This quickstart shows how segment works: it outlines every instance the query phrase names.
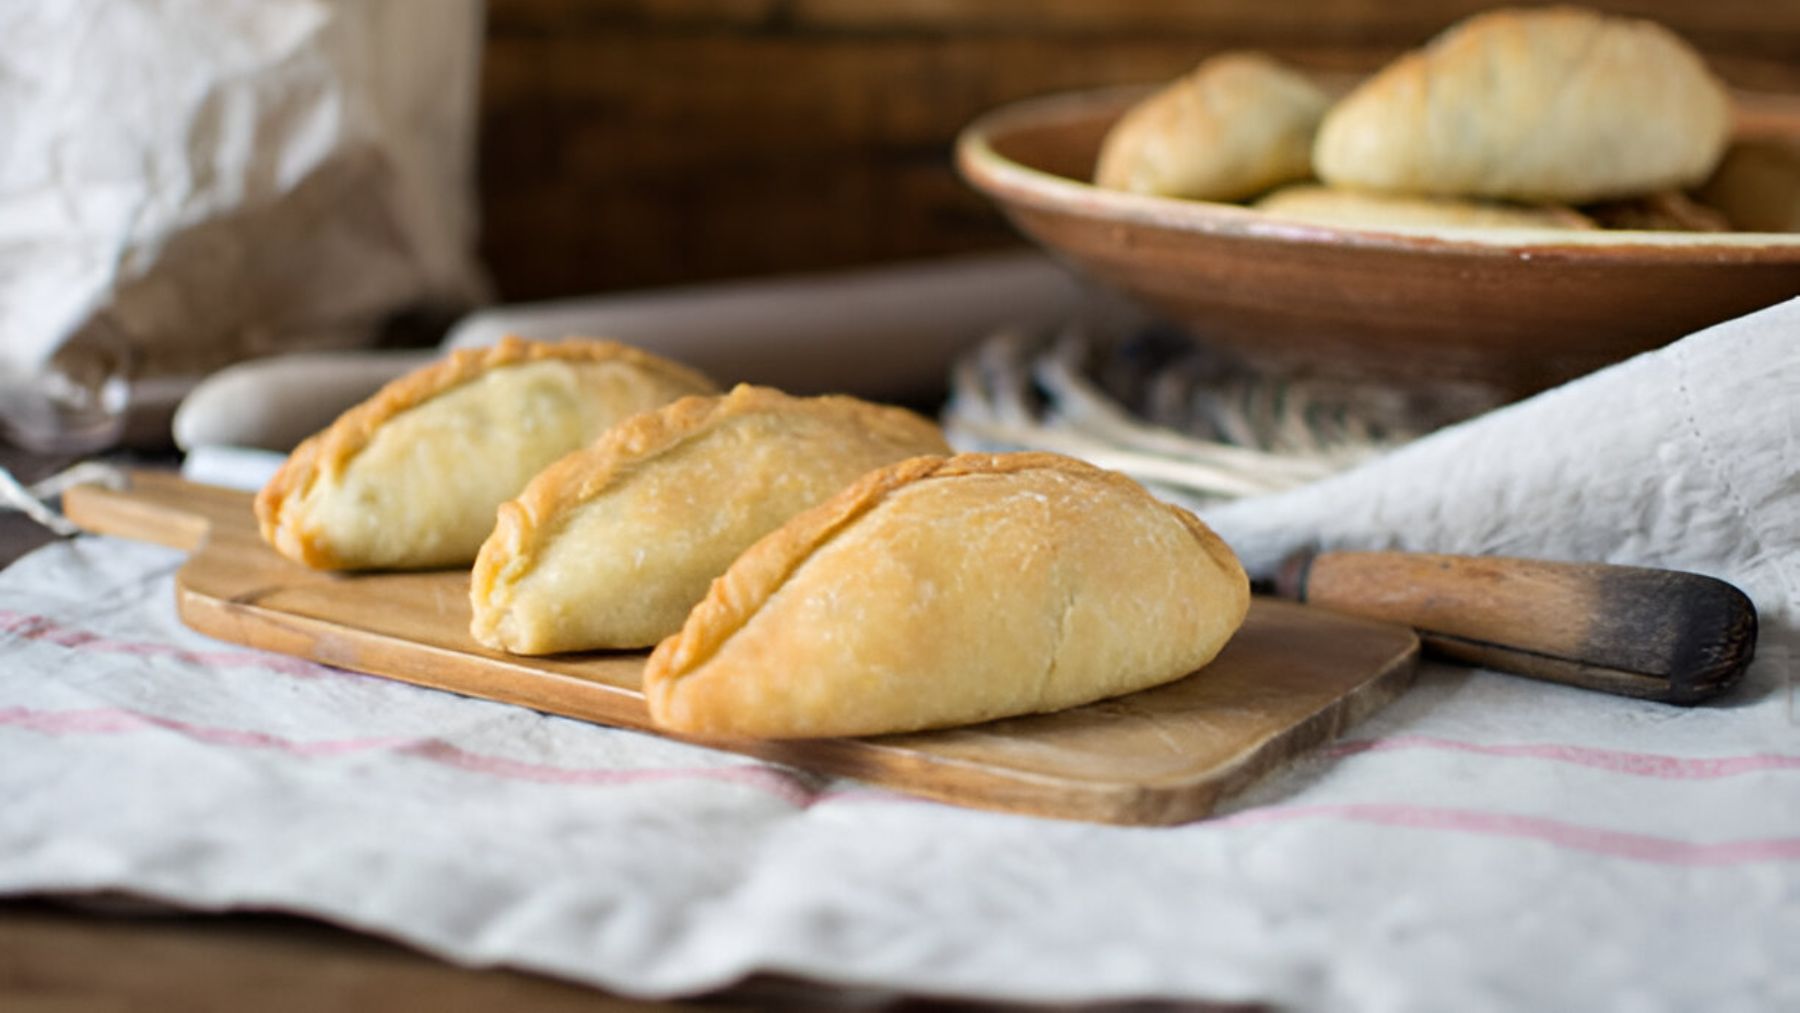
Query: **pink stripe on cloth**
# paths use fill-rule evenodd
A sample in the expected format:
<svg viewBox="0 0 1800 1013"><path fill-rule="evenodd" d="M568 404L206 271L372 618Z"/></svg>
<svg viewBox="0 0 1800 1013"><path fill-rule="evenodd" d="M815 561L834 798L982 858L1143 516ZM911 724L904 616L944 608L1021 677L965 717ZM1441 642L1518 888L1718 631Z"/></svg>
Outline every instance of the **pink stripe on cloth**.
<svg viewBox="0 0 1800 1013"><path fill-rule="evenodd" d="M822 801L913 802L913 798L867 787L820 791L802 776L778 768L748 765L717 767L627 769L573 769L474 753L441 740L396 736L300 742L261 732L204 726L117 708L49 712L10 706L0 709L0 723L50 735L123 733L153 728L169 730L206 742L233 747L272 749L309 758L382 749L473 773L542 784L616 786L658 782L708 780L754 788L801 809ZM1529 839L1559 847L1608 857L1671 865L1716 866L1756 862L1800 860L1800 838L1769 838L1714 842L1696 842L1581 825L1549 818L1481 810L1396 803L1350 803L1266 807L1216 819L1214 827L1245 827L1305 820L1332 819L1414 830Z"/></svg>
<svg viewBox="0 0 1800 1013"><path fill-rule="evenodd" d="M818 800L818 793L796 775L774 768L755 766L625 769L571 769L472 753L438 739L431 739L403 747L400 752L464 770L500 777L549 784L600 785L624 785L663 781L704 779L750 786L777 796L802 809Z"/></svg>
<svg viewBox="0 0 1800 1013"><path fill-rule="evenodd" d="M1563 848L1614 858L1683 866L1720 866L1755 862L1800 860L1800 837L1766 838L1702 843L1575 824L1548 818L1491 811L1394 803L1352 803L1275 807L1245 811L1217 820L1219 826L1251 826L1311 819L1334 819L1409 829L1531 839Z"/></svg>
<svg viewBox="0 0 1800 1013"><path fill-rule="evenodd" d="M366 751L385 750L474 773L542 784L585 785L625 785L659 781L706 780L752 787L803 809L818 801L819 795L802 777L776 768L755 766L625 769L571 769L474 753L435 738L396 736L301 742L261 732L199 725L118 708L65 711L43 711L11 706L0 710L0 723L48 735L123 733L155 728L173 731L201 742L229 747L270 749L302 757L332 756Z"/></svg>
<svg viewBox="0 0 1800 1013"><path fill-rule="evenodd" d="M117 640L71 626L46 616L0 610L0 635L9 634L20 639L46 642L70 649L143 657L163 657L198 666L211 668L256 667L298 677L330 676L369 677L296 658L277 654L247 651L193 651L160 642Z"/></svg>
<svg viewBox="0 0 1800 1013"><path fill-rule="evenodd" d="M73 711L36 711L20 707L0 708L0 725L8 725L51 735L84 733L89 734L127 732L153 726L148 720L134 713L120 709L97 709Z"/></svg>
<svg viewBox="0 0 1800 1013"><path fill-rule="evenodd" d="M106 708L70 711L39 711L18 707L0 708L0 723L49 735L122 733L154 728L173 731L197 741L224 746L271 749L301 756L336 755L370 750L400 747L417 740L409 737L388 737L300 742L261 732L199 725L119 708Z"/></svg>
<svg viewBox="0 0 1800 1013"><path fill-rule="evenodd" d="M1577 745L1548 743L1504 745L1490 745L1423 736L1395 736L1390 738L1342 742L1327 748L1327 755L1346 756L1363 753L1419 749L1459 752L1509 758L1527 758L1574 764L1627 775L1673 780L1712 779L1770 770L1800 770L1800 756L1766 753L1727 757L1695 758L1602 749Z"/></svg>

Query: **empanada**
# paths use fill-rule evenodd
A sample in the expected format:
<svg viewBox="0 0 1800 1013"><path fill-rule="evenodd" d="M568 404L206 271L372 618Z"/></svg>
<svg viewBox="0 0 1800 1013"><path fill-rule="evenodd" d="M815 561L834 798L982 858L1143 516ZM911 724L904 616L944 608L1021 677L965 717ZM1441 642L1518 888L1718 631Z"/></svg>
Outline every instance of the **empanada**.
<svg viewBox="0 0 1800 1013"><path fill-rule="evenodd" d="M1247 579L1233 552L1192 514L1162 502L1123 475L1046 452L913 459L878 471L755 543L713 586L679 632L656 647L645 673L645 691L652 719L662 729L703 736L798 737L876 734L946 726L1065 708L1170 682L1210 662L1241 623L1248 607Z"/></svg>
<svg viewBox="0 0 1800 1013"><path fill-rule="evenodd" d="M1403 228L1560 229L1595 229L1594 221L1566 206L1525 206L1449 198L1404 196L1341 190L1310 184L1301 184L1283 188L1255 202L1254 207L1269 214L1297 221L1357 228L1399 227Z"/></svg>
<svg viewBox="0 0 1800 1013"><path fill-rule="evenodd" d="M1259 53L1230 53L1211 58L1186 75L1135 105L1108 133L1101 148L1095 179L1099 187L1199 200L1232 201L1247 198L1274 186L1309 176L1312 136L1330 101L1325 93L1302 75Z"/></svg>
<svg viewBox="0 0 1800 1013"><path fill-rule="evenodd" d="M648 646L679 630L691 608L743 550L797 513L818 504L878 467L916 456L950 452L937 426L911 412L841 396L796 398L771 389L740 385L725 397L691 397L622 422L595 444L566 457L537 476L516 499L501 506L493 534L482 547L471 576L472 636L491 647L524 654Z"/></svg>
<svg viewBox="0 0 1800 1013"><path fill-rule="evenodd" d="M1575 204L1688 186L1703 181L1720 158L1732 126L1729 95L1695 51L1670 31L1652 22L1561 7L1499 10L1471 17L1370 78L1330 110L1319 130L1312 158L1318 175L1330 185L1388 192Z"/></svg>
<svg viewBox="0 0 1800 1013"><path fill-rule="evenodd" d="M256 510L264 539L289 559L320 569L404 569L467 565L492 529L497 506L517 493L541 468L597 437L616 421L681 397L716 389L702 374L676 363L611 341L579 340L537 344L510 337L495 346L455 352L443 360L392 381L370 399L344 413L330 427L301 443L257 497Z"/></svg>

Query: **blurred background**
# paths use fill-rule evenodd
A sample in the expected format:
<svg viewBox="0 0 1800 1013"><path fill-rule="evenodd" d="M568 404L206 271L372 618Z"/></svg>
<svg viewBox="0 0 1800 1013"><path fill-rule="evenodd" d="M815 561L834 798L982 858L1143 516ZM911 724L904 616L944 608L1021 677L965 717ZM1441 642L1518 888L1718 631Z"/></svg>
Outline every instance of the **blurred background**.
<svg viewBox="0 0 1800 1013"><path fill-rule="evenodd" d="M1026 246L989 199L958 177L951 158L957 133L982 114L1024 97L1110 85L1167 82L1219 51L1258 48L1310 71L1367 73L1492 3L1479 0L530 0L70 0L56 4L0 6L0 120L13 128L0 155L0 443L64 456L116 445L167 447L176 406L229 366L285 354L477 344L512 329L538 338L597 332L646 345L732 379L935 400L952 358L992 331L996 305L1065 309L1076 296L1047 263L1008 268L1015 290L955 265L926 284L886 279L843 291L841 305L817 288L698 302L690 294L570 316L508 314L520 305L905 263ZM1598 0L1591 7L1656 19L1696 45L1730 85L1800 95L1800 4L1742 0ZM286 448L410 363L355 359L217 392L180 442ZM285 428L241 423L285 413ZM861 356L860 374L833 373Z"/></svg>
<svg viewBox="0 0 1800 1013"><path fill-rule="evenodd" d="M1308 67L1368 71L1467 15L1497 5L1478 0L735 0L488 0L479 125L480 254L502 301L519 301L710 279L811 270L1001 247L1018 241L988 202L957 180L948 157L955 133L977 115L1012 99L1059 90L1169 80L1214 51L1254 46ZM1692 42L1731 84L1757 90L1800 91L1800 4L1759 0L1600 0L1585 6L1659 20Z"/></svg>

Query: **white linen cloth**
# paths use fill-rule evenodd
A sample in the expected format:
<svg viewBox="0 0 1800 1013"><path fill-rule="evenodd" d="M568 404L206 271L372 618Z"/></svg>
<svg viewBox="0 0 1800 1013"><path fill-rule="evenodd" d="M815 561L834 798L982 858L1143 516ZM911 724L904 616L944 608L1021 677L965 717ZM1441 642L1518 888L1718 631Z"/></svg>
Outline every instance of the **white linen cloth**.
<svg viewBox="0 0 1800 1013"><path fill-rule="evenodd" d="M760 969L855 986L1026 1000L1189 998L1380 1010L1800 1008L1800 730L1793 685L1800 614L1800 300L1755 314L1427 439L1313 488L1214 510L1210 519L1258 566L1300 543L1503 553L1693 568L1737 582L1762 611L1759 659L1740 689L1719 704L1686 710L1469 670L1428 667L1415 691L1205 821L1177 828L1118 828L957 809L622 731L375 679L210 641L180 627L170 599L178 552L91 537L45 548L0 574L0 892L122 890L191 907L288 909L390 936L458 961L542 970L633 994L670 995L722 986Z"/></svg>

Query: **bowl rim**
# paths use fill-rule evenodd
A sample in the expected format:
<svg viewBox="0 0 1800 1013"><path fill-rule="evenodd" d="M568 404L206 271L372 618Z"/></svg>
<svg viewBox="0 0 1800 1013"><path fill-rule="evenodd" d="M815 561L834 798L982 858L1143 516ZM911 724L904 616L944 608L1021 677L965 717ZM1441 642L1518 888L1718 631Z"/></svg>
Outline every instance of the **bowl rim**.
<svg viewBox="0 0 1800 1013"><path fill-rule="evenodd" d="M1121 107L1154 89L1148 85L1117 85L1039 95L1004 104L978 116L958 133L954 147L957 167L965 179L992 199L1039 210L1212 237L1441 254L1526 259L1540 255L1591 260L1698 259L1800 264L1800 233L1598 230L1590 232L1531 228L1510 229L1394 226L1388 229L1320 224L1278 218L1242 205L1132 193L1108 189L1021 163L1000 154L992 139L1024 125L1041 125L1106 106ZM1758 105L1786 101L1779 118L1793 120L1795 136L1800 138L1800 99L1737 92L1738 96Z"/></svg>

